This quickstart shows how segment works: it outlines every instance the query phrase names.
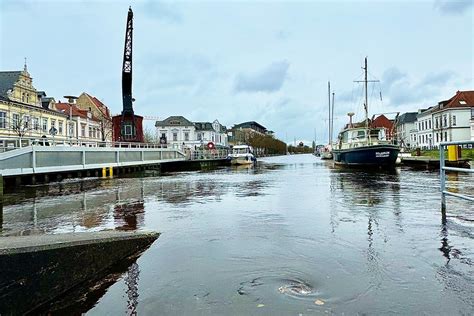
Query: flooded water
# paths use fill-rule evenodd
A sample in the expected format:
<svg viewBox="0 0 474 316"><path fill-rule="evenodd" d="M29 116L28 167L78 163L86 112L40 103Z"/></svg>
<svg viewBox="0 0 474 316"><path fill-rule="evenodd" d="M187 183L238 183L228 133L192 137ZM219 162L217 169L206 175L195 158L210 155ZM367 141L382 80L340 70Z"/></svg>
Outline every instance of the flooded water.
<svg viewBox="0 0 474 316"><path fill-rule="evenodd" d="M117 315L137 312L138 314L201 315L213 314L224 315L263 314L267 315L346 314L407 314L446 315L474 313L474 205L470 202L448 197L446 217L440 211L439 176L437 172L402 169L392 173L371 173L334 168L310 154L261 159L255 168L225 168L208 171L175 173L158 176L130 177L105 180L89 179L47 186L31 187L23 191L8 195L3 217L3 235L93 231L106 229L139 230L155 230L162 233L159 239L134 263L117 275L87 308L77 309L92 315ZM452 173L448 178L453 191L474 194L474 176Z"/></svg>

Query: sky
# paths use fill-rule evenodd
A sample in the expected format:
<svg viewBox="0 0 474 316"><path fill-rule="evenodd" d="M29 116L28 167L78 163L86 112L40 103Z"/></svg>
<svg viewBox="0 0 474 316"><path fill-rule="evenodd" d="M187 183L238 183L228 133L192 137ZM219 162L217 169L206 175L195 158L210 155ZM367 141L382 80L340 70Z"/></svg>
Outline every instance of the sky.
<svg viewBox="0 0 474 316"><path fill-rule="evenodd" d="M130 4L134 13L133 54L133 85L134 109L137 114L163 119L172 115L181 115L192 121L218 121L228 127L246 121L256 121L276 133L276 137L289 143L303 141L309 145L314 138L320 144L328 141L328 80L334 93L334 134L348 121L347 112L355 112L355 121L364 119L362 85L353 81L363 79L363 58L368 57L369 80L379 80L369 85L369 116L386 112L388 116L429 107L454 95L457 90L474 90L474 39L473 0L436 0L360 1L356 0L310 1L117 1L107 0L67 1L0 0L0 71L22 70L25 57L35 87L58 100L64 100L63 95L77 95L86 92L99 98L116 114L122 111L121 74L126 16ZM154 120L145 120L147 129L153 128Z"/></svg>

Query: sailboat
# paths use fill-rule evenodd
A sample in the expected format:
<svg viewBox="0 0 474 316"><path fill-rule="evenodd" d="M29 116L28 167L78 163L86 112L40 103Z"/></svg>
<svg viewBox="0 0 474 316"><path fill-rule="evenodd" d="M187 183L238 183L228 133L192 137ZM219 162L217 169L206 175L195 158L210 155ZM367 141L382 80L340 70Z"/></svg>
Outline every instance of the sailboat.
<svg viewBox="0 0 474 316"><path fill-rule="evenodd" d="M328 80L328 106L329 110L328 131L328 143L322 150L320 154L321 159L326 160L328 160L333 159L332 148L332 134L333 111L334 109L331 110L331 94L330 83ZM334 93L333 95L333 107L334 105Z"/></svg>
<svg viewBox="0 0 474 316"><path fill-rule="evenodd" d="M398 146L391 144L386 137L384 128L374 128L369 126L368 111L367 82L367 58L365 58L365 67L363 68L365 73L364 81L365 95L365 102L364 106L365 114L365 122L361 126L352 124L352 117L353 113L347 113L350 117L350 122L339 134L336 147L333 151L334 160L336 164L346 166L376 167L380 168L389 169L394 168L400 150Z"/></svg>

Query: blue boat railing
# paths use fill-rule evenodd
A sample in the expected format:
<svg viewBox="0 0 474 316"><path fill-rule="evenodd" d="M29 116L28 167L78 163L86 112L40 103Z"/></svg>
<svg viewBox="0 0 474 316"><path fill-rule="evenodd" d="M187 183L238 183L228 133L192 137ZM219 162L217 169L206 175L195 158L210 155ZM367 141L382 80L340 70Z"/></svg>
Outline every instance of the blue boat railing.
<svg viewBox="0 0 474 316"><path fill-rule="evenodd" d="M446 195L452 196L466 200L474 202L474 196L470 196L465 194L456 193L448 191L446 187L446 171L450 171L470 173L474 173L474 169L461 168L453 167L447 167L445 161L445 150L447 146L456 145L470 145L468 144L474 145L474 141L454 141L450 142L444 142L440 143L439 149L440 157L440 184L441 198L442 210L446 209Z"/></svg>

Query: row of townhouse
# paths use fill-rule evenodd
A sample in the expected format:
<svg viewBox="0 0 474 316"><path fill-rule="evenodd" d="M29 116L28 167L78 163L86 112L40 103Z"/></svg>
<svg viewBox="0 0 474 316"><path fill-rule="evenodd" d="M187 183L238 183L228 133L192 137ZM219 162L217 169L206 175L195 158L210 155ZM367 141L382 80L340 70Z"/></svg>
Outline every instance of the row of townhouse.
<svg viewBox="0 0 474 316"><path fill-rule="evenodd" d="M171 116L161 121L156 121L155 125L156 129L156 141L166 146L192 148L198 147L212 143L217 147L227 147L239 144L251 144L257 135L274 137L274 133L255 121L252 121L236 124L230 129L228 129L220 123L217 119L212 122L193 122L182 116ZM254 149L258 151L259 147Z"/></svg>
<svg viewBox="0 0 474 316"><path fill-rule="evenodd" d="M67 103L57 102L52 97L48 97L44 91L38 91L33 85L33 80L29 73L25 64L23 71L0 71L0 148L20 139L47 139L58 141L112 141L112 122L109 109L96 98L86 93L82 93L78 98L71 97Z"/></svg>
<svg viewBox="0 0 474 316"><path fill-rule="evenodd" d="M397 139L402 146L410 148L437 148L441 142L474 140L474 91L457 91L453 97L428 108L420 110L417 112L410 112L402 114L397 121Z"/></svg>
<svg viewBox="0 0 474 316"><path fill-rule="evenodd" d="M206 145L211 142L217 147L228 147L227 130L225 126L221 125L217 119L212 122L192 122L184 117L182 116L171 116L161 121L156 121L155 125L157 138L160 143L167 146L178 147L182 146L191 148Z"/></svg>

